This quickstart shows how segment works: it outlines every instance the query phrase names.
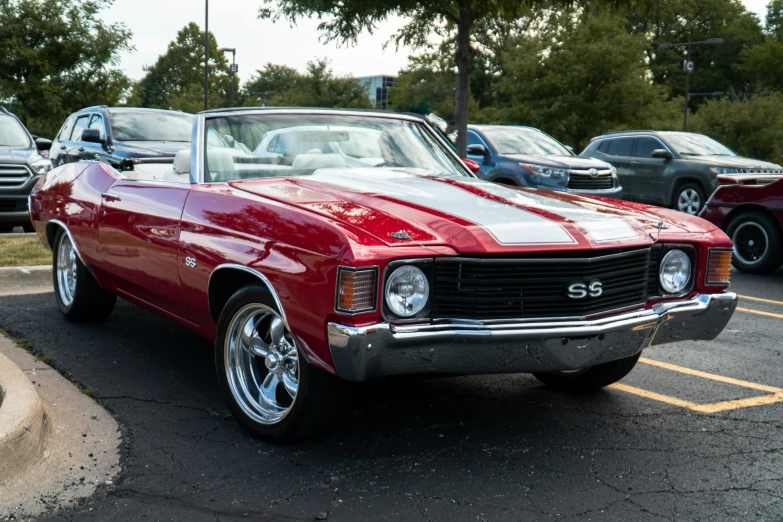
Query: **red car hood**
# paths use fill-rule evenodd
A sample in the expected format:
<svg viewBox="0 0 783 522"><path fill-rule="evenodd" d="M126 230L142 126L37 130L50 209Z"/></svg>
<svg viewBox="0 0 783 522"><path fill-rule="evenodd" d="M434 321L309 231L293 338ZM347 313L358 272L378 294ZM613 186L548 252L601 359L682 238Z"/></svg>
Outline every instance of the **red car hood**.
<svg viewBox="0 0 783 522"><path fill-rule="evenodd" d="M434 177L422 171L390 169L353 169L320 169L308 176L230 182L235 188L314 212L369 234L389 246L436 245L448 246L461 253L489 253L575 250L593 248L619 248L648 245L659 235L711 232L714 226L703 220L669 210L618 201L580 196L566 193L512 188L467 177Z"/></svg>

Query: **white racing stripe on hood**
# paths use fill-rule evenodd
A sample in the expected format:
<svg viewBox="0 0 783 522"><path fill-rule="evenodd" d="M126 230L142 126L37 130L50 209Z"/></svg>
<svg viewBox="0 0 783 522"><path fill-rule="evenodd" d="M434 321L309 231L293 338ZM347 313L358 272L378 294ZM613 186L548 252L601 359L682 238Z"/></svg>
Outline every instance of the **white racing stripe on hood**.
<svg viewBox="0 0 783 522"><path fill-rule="evenodd" d="M638 234L626 221L611 214L603 213L578 205L547 196L543 193L524 193L495 184L480 180L468 179L464 181L460 179L461 182L479 185L482 190L512 202L527 206L535 206L573 221L586 230L596 242L638 238Z"/></svg>
<svg viewBox="0 0 783 522"><path fill-rule="evenodd" d="M455 216L479 225L503 245L538 244L575 244L576 240L559 224L549 219L511 205L494 201L449 184L410 174L410 169L404 172L384 169L318 169L308 178L321 183L337 186L364 193L376 194L408 202ZM423 174L429 173L425 171L414 171Z"/></svg>

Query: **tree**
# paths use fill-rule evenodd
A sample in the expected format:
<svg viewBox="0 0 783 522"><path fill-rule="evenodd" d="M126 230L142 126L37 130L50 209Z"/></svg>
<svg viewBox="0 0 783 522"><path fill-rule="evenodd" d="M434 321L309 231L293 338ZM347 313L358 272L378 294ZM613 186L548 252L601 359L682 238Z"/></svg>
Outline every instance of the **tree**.
<svg viewBox="0 0 783 522"><path fill-rule="evenodd" d="M767 7L767 11L765 27L767 34L773 36L779 40L783 40L783 0L772 0Z"/></svg>
<svg viewBox="0 0 783 522"><path fill-rule="evenodd" d="M259 18L271 18L276 20L286 16L293 24L298 18L316 16L323 18L319 26L327 40L342 43L353 43L364 30L372 32L378 23L393 15L398 15L408 18L408 22L394 38L395 42L416 48L427 47L430 34L437 33L445 36L452 32L457 33L454 60L457 70L455 110L458 130L457 148L462 156L466 151L466 133L471 86L471 74L474 68L474 49L471 44L471 33L477 22L502 17L511 19L533 1L505 0L426 0L422 2L411 0L342 0L338 2L324 2L320 0L264 0L259 12Z"/></svg>
<svg viewBox="0 0 783 522"><path fill-rule="evenodd" d="M139 82L135 95L141 106L156 108L181 110L187 112L197 112L203 109L204 49L204 33L196 23L191 22L177 33L176 39L169 44L166 53L160 56L154 65L146 68L146 74ZM210 58L209 67L209 96L210 108L220 108L229 105L232 78L236 79L230 75L228 61L224 54L220 52L215 36L210 32L209 39Z"/></svg>
<svg viewBox="0 0 783 522"><path fill-rule="evenodd" d="M256 105L260 103L270 106L338 107L345 108L373 108L372 103L363 84L355 78L335 76L329 65L326 59L309 61L304 75L289 67L269 64L255 75L245 86L244 90L248 100L246 103Z"/></svg>
<svg viewBox="0 0 783 522"><path fill-rule="evenodd" d="M117 105L127 97L131 82L125 75L114 67L118 64L120 51L133 49L130 45L131 32L122 24L107 24L97 17L101 9L111 5L112 1L70 0L0 0L0 99L0 103L8 103L33 133L53 137L68 114L85 106L97 104Z"/></svg>
<svg viewBox="0 0 783 522"><path fill-rule="evenodd" d="M742 156L761 159L776 163L780 162L783 151L783 94L776 92L768 95L756 95L744 100L731 100L725 97L719 101L707 101L693 117L693 129L724 143Z"/></svg>
<svg viewBox="0 0 783 522"><path fill-rule="evenodd" d="M512 102L502 116L505 123L534 125L558 137L580 151L589 138L607 131L633 127L667 128L676 127L680 108L666 101L669 95L667 89L652 83L645 59L647 41L644 36L629 34L625 20L609 14L596 14L563 11L554 15L553 21L559 32L558 39L546 33L521 37L514 41L517 51L508 53L503 66L506 72L500 87Z"/></svg>

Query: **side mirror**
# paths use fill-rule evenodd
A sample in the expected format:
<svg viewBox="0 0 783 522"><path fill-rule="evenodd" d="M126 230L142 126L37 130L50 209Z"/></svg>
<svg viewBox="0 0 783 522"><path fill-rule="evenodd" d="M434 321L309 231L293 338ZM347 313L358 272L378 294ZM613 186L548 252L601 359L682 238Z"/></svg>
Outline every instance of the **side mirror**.
<svg viewBox="0 0 783 522"><path fill-rule="evenodd" d="M35 144L38 150L41 151L48 151L50 150L52 145L52 141L45 138L37 137L35 140Z"/></svg>
<svg viewBox="0 0 783 522"><path fill-rule="evenodd" d="M94 128L92 129L83 129L81 136L81 141L93 143L105 144L105 138L102 138L100 134L100 130Z"/></svg>
<svg viewBox="0 0 783 522"><path fill-rule="evenodd" d="M655 158L672 159L673 157L671 153L668 150L664 149L656 149L651 152L651 157Z"/></svg>
<svg viewBox="0 0 783 522"><path fill-rule="evenodd" d="M575 154L573 146L565 145L565 147L571 154Z"/></svg>
<svg viewBox="0 0 783 522"><path fill-rule="evenodd" d="M484 145L480 144L475 144L467 146L467 154L471 155L482 156L488 156L491 154L488 150Z"/></svg>
<svg viewBox="0 0 783 522"><path fill-rule="evenodd" d="M474 161L467 158L463 158L462 160L465 165L466 166L467 166L470 171L475 174L479 172L480 168L479 164Z"/></svg>

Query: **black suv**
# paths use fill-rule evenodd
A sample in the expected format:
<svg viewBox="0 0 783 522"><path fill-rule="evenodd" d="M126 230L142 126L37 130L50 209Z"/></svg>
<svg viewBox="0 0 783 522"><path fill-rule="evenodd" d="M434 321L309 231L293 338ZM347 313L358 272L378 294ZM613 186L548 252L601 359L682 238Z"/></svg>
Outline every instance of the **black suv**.
<svg viewBox="0 0 783 522"><path fill-rule="evenodd" d="M171 159L177 151L188 147L191 140L193 115L181 112L151 109L129 108L111 108L104 106L96 106L83 109L71 115L66 121L52 144L50 158L54 166L85 160L100 161L108 164L119 170L133 170L134 159L145 158Z"/></svg>
<svg viewBox="0 0 783 522"><path fill-rule="evenodd" d="M52 142L46 139L33 137L17 117L4 108L0 106L0 232L8 232L17 226L22 226L28 232L33 231L28 212L28 197L38 178L52 169L52 163L40 153L50 149Z"/></svg>
<svg viewBox="0 0 783 522"><path fill-rule="evenodd" d="M623 199L670 207L696 216L715 189L723 183L742 183L744 178L762 179L766 182L774 181L783 175L783 169L780 165L738 156L735 152L718 142L702 134L682 132L646 131L628 131L606 134L593 139L580 155L607 161L615 167L623 189Z"/></svg>

